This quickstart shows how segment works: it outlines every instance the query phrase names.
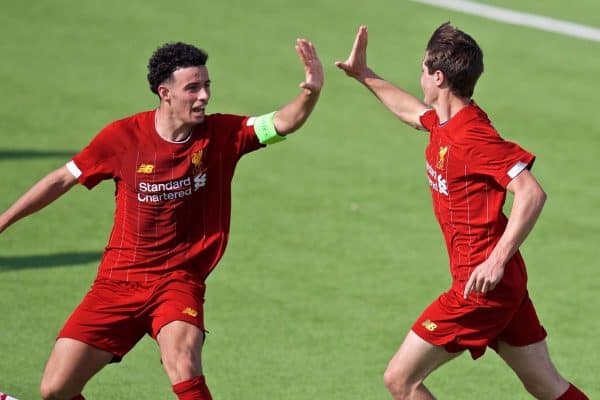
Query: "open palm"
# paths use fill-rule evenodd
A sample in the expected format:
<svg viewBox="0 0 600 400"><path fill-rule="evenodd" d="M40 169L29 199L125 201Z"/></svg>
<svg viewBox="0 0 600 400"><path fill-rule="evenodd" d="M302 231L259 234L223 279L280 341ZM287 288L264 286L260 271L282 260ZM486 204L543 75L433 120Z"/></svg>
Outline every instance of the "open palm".
<svg viewBox="0 0 600 400"><path fill-rule="evenodd" d="M299 86L303 88L312 91L320 91L324 82L324 77L323 68L315 49L314 45L309 41L305 39L298 39L296 43L296 50L304 66L305 80Z"/></svg>
<svg viewBox="0 0 600 400"><path fill-rule="evenodd" d="M366 52L368 39L368 32L366 26L362 25L358 29L352 49L346 61L342 62L338 61L334 64L348 75L356 79L360 79L365 76L368 71L367 62L367 56Z"/></svg>

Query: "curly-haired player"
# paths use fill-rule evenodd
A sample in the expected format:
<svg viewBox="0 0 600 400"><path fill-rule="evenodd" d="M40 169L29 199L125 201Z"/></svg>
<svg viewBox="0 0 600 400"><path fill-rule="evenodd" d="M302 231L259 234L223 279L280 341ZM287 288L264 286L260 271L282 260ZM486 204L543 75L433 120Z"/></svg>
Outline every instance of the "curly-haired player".
<svg viewBox="0 0 600 400"><path fill-rule="evenodd" d="M206 115L211 92L205 52L193 46L182 43L167 44L157 49L150 59L148 78L151 90L159 97L159 107L111 123L99 132L87 146L65 165L45 176L0 216L0 233L13 223L53 202L78 182L91 189L103 180L112 179L116 186L116 209L113 228L92 287L60 331L44 371L40 388L43 399L83 399L81 393L87 381L108 363L117 362L147 333L157 341L163 366L179 399L211 399L202 371L200 354L204 339L203 304L206 278L218 263L226 247L230 227L231 183L237 161L245 154L282 140L305 122L317 102L323 82L323 69L311 42L298 38L295 48L304 66L305 78L298 96L277 111L256 117L220 114Z"/></svg>

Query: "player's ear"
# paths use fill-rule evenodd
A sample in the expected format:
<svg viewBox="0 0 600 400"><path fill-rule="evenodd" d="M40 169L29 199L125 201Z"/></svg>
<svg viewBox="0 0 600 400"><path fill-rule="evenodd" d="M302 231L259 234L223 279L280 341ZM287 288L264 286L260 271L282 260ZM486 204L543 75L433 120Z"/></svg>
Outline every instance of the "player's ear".
<svg viewBox="0 0 600 400"><path fill-rule="evenodd" d="M435 70L437 71L434 71L434 81L437 86L440 87L444 84L445 80L445 77L443 72L439 70Z"/></svg>
<svg viewBox="0 0 600 400"><path fill-rule="evenodd" d="M169 101L170 99L170 92L169 88L165 85L162 85L162 84L158 86L157 91L159 96L161 100Z"/></svg>

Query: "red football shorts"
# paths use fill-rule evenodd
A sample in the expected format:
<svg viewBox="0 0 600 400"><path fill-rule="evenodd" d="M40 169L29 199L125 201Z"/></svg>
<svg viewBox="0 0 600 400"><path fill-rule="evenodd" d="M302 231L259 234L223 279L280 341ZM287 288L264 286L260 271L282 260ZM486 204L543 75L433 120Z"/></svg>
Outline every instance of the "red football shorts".
<svg viewBox="0 0 600 400"><path fill-rule="evenodd" d="M449 352L459 352L465 350L469 350L473 359L482 356L488 346L497 351L497 341L503 341L512 346L524 346L538 342L546 338L546 332L540 323L534 307L526 291L521 303L504 304L506 305L477 304L463 300L462 295L451 290L444 293L429 306L414 323L412 330L427 342L437 346L442 346Z"/></svg>
<svg viewBox="0 0 600 400"><path fill-rule="evenodd" d="M115 355L113 362L118 362L146 333L155 339L162 327L173 321L185 321L204 330L203 307L205 288L203 283L195 281L188 273L177 272L151 282L132 282L97 279L90 290L69 318L57 337L75 339Z"/></svg>

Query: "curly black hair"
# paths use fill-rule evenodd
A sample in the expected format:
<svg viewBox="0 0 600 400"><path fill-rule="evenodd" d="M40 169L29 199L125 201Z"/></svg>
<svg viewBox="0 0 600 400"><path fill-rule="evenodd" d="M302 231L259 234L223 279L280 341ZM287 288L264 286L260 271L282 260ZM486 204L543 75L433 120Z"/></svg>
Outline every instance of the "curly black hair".
<svg viewBox="0 0 600 400"><path fill-rule="evenodd" d="M180 42L174 43L167 43L157 49L152 55L148 63L148 73L147 78L152 92L158 95L158 86L170 78L175 70L182 68L198 66L205 66L208 56L205 51L194 46Z"/></svg>

